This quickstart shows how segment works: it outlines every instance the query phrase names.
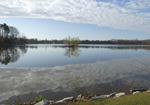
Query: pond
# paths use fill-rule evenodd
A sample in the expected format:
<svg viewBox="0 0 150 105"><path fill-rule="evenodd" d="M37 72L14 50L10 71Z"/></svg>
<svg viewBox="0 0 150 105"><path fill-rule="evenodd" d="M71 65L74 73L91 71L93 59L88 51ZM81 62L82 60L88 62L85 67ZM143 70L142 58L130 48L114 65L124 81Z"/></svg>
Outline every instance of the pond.
<svg viewBox="0 0 150 105"><path fill-rule="evenodd" d="M64 97L71 96L75 96L81 93L98 94L106 94L110 93L114 91L124 91L128 89L135 88L146 88L150 87L150 68L149 64L150 60L150 46L146 45L85 45L81 45L78 47L72 48L64 47L63 45L45 44L37 44L33 45L29 45L10 47L0 47L0 85L0 104L4 103L8 104L20 102L32 101L33 97L41 95L45 98L52 100L58 100Z"/></svg>

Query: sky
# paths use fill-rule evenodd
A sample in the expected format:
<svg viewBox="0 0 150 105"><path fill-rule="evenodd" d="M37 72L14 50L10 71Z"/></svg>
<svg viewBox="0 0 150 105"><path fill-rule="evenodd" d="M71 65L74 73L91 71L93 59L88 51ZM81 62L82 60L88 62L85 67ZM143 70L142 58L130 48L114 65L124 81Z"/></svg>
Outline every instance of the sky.
<svg viewBox="0 0 150 105"><path fill-rule="evenodd" d="M122 39L137 39L141 40L146 39L150 39L150 0L0 0L0 24L6 23L7 25L16 27L20 32L29 38L47 39L51 40L52 39L63 39L68 36L75 37L79 37L82 41L87 39L92 40L99 40Z"/></svg>

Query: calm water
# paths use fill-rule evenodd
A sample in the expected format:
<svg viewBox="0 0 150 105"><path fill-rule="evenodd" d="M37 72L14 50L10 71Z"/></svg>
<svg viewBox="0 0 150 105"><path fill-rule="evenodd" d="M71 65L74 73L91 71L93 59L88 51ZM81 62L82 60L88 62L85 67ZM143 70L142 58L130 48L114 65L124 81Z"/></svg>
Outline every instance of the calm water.
<svg viewBox="0 0 150 105"><path fill-rule="evenodd" d="M15 103L19 101L30 101L31 97L41 94L46 98L52 100L58 100L64 97L73 95L75 96L85 91L85 87L88 93L95 94L93 93L107 94L114 91L123 91L130 88L146 88L150 87L150 65L149 67L150 59L150 46L120 45L81 45L77 48L73 48L61 47L64 45L25 45L27 46L5 47L0 47L0 83L0 103Z"/></svg>
<svg viewBox="0 0 150 105"><path fill-rule="evenodd" d="M0 50L0 63L1 61L0 67L50 67L66 65L71 64L79 64L94 63L98 61L105 61L114 59L129 58L140 57L149 55L150 46L143 46L115 45L80 45L80 47L78 48L69 48L59 47L63 45L25 45L27 46L13 47L1 47Z"/></svg>

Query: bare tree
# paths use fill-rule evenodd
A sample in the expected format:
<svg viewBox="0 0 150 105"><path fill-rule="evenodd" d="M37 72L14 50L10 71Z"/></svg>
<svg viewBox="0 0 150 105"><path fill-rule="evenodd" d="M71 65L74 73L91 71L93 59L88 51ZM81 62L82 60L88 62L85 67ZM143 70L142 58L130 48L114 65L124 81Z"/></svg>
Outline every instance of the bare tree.
<svg viewBox="0 0 150 105"><path fill-rule="evenodd" d="M74 47L78 46L79 42L79 38L78 37L74 37L70 38L72 37L68 37L64 39L64 43L69 47Z"/></svg>
<svg viewBox="0 0 150 105"><path fill-rule="evenodd" d="M13 39L18 37L20 33L18 29L12 26L10 26L9 29L10 29L10 33L8 34L10 34L10 38Z"/></svg>

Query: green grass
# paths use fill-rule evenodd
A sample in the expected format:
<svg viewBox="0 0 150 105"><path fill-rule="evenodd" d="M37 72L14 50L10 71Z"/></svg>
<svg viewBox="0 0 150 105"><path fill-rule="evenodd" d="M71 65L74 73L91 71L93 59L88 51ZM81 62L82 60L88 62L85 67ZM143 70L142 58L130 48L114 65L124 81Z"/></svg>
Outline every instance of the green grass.
<svg viewBox="0 0 150 105"><path fill-rule="evenodd" d="M139 93L137 94L131 95L127 95L117 98L110 98L102 100L90 101L85 102L81 102L70 104L71 105L150 105L150 93Z"/></svg>

